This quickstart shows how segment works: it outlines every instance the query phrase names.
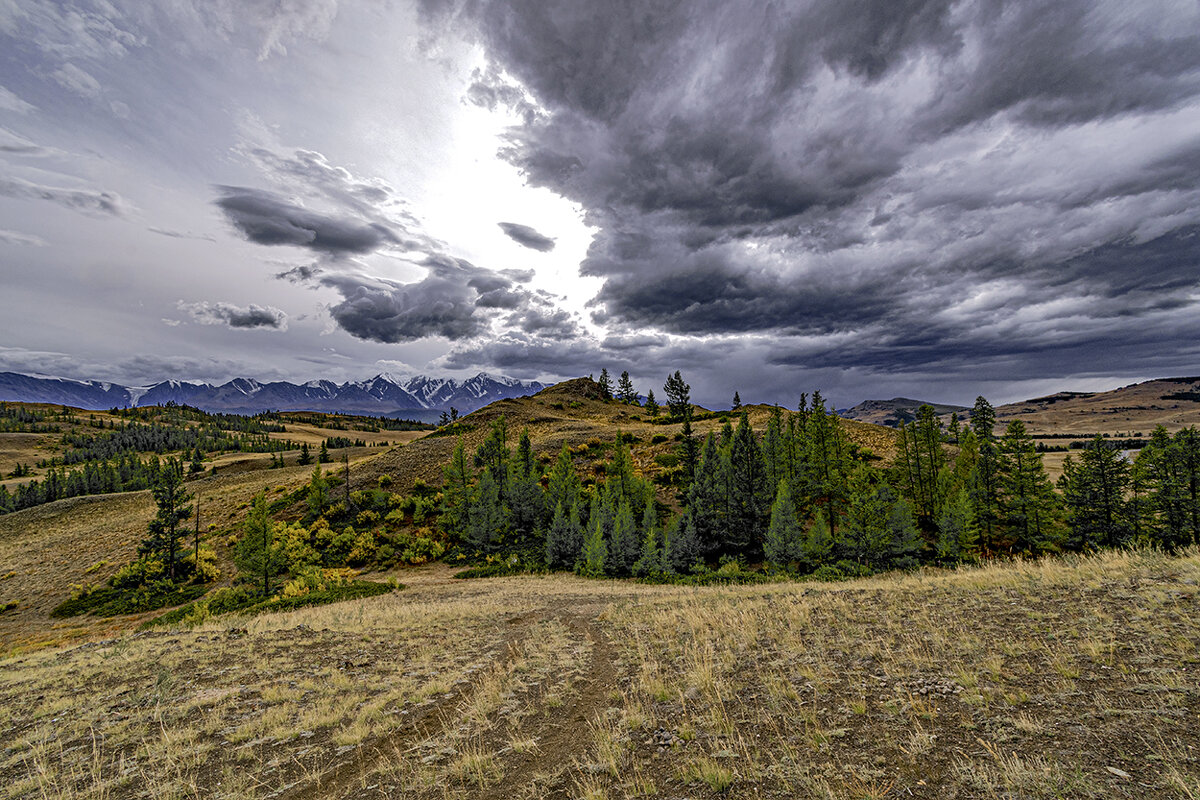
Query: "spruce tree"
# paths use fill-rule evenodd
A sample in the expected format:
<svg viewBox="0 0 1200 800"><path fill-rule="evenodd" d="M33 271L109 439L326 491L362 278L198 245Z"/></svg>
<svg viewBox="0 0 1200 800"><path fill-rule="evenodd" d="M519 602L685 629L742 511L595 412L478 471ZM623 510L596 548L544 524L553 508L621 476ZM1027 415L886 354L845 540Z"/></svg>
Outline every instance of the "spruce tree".
<svg viewBox="0 0 1200 800"><path fill-rule="evenodd" d="M731 555L746 555L753 561L760 555L769 517L774 487L768 484L766 466L757 440L750 426L747 413L743 411L731 443L729 454L731 489L729 511L722 551Z"/></svg>
<svg viewBox="0 0 1200 800"><path fill-rule="evenodd" d="M614 575L629 575L639 556L641 545L634 516L629 501L623 499L617 507L613 520L611 532L611 539L606 566L608 573Z"/></svg>
<svg viewBox="0 0 1200 800"><path fill-rule="evenodd" d="M994 409L983 396L978 396L971 413L971 429L977 445L974 469L971 479L970 491L974 514L979 529L980 547L986 553L994 552L999 547L1000 504L999 452L994 430L996 418Z"/></svg>
<svg viewBox="0 0 1200 800"><path fill-rule="evenodd" d="M701 545L697 538L691 518L691 511L686 511L674 519L668 529L665 537L667 548L667 562L671 571L681 574L686 574L701 561L702 556Z"/></svg>
<svg viewBox="0 0 1200 800"><path fill-rule="evenodd" d="M633 575L640 577L648 577L657 575L663 572L664 549L660 544L660 534L655 506L655 502L652 497L647 503L642 517L642 539L639 557L633 567Z"/></svg>
<svg viewBox="0 0 1200 800"><path fill-rule="evenodd" d="M311 474L306 495L306 504L308 508L308 516L315 519L323 514L329 503L328 492L328 483L322 474L321 468L318 463Z"/></svg>
<svg viewBox="0 0 1200 800"><path fill-rule="evenodd" d="M306 442L301 445L299 458L298 459L298 465L306 466L312 462L312 457L308 443Z"/></svg>
<svg viewBox="0 0 1200 800"><path fill-rule="evenodd" d="M461 437L459 437L449 463L443 467L444 480L442 490L442 509L440 521L442 527L452 538L466 540L470 526L472 507L471 488L473 473L467 459Z"/></svg>
<svg viewBox="0 0 1200 800"><path fill-rule="evenodd" d="M546 560L549 567L559 569L571 569L580 558L583 540L583 532L580 524L577 506L573 504L565 510L562 503L558 503L546 538Z"/></svg>
<svg viewBox="0 0 1200 800"><path fill-rule="evenodd" d="M732 409L736 411L741 409L742 403L739 392L735 390L733 398Z"/></svg>
<svg viewBox="0 0 1200 800"><path fill-rule="evenodd" d="M852 467L847 441L835 415L826 412L823 399L819 391L814 393L811 406L807 411L801 410L804 428L800 481L803 487L801 495L816 505L818 513L824 514L831 534L836 540L840 516L847 503L849 488L848 483Z"/></svg>
<svg viewBox="0 0 1200 800"><path fill-rule="evenodd" d="M714 436L710 433L705 439L699 463L687 494L687 504L689 515L690 533L695 537L700 553L706 556L718 552L722 543L727 514L725 491L727 480L725 473L726 463L721 456Z"/></svg>
<svg viewBox="0 0 1200 800"><path fill-rule="evenodd" d="M685 493L695 477L699 456L699 446L692 429L690 412L686 412L684 416L679 447L683 481L682 489Z"/></svg>
<svg viewBox="0 0 1200 800"><path fill-rule="evenodd" d="M776 495L770 511L770 521L763 549L766 560L777 568L784 569L791 563L799 560L802 556L803 537L792 499L789 485L786 480L780 480L777 485Z"/></svg>
<svg viewBox="0 0 1200 800"><path fill-rule="evenodd" d="M1020 420L1013 420L1008 425L998 447L997 477L1001 492L1001 539L998 543L1014 553L1035 553L1053 549L1057 544L1058 532L1054 516L1056 499L1033 440Z"/></svg>
<svg viewBox="0 0 1200 800"><path fill-rule="evenodd" d="M936 545L937 555L940 560L948 562L975 561L978 534L970 496L966 486L961 486L947 498L937 521L938 529L938 537Z"/></svg>
<svg viewBox="0 0 1200 800"><path fill-rule="evenodd" d="M275 537L276 523L271 519L264 492L259 492L254 499L243 527L243 535L238 542L235 554L235 562L241 571L257 580L261 580L263 597L271 596L271 578L281 573L285 566L283 549Z"/></svg>
<svg viewBox="0 0 1200 800"><path fill-rule="evenodd" d="M328 463L332 460L327 448L327 441L323 440L320 447L318 457L318 463Z"/></svg>
<svg viewBox="0 0 1200 800"><path fill-rule="evenodd" d="M493 478L490 470L485 469L481 473L478 481L471 494L470 509L470 516L467 522L466 534L468 542L474 547L485 552L493 552L500 543L508 527L508 513L502 501L499 487Z"/></svg>
<svg viewBox="0 0 1200 800"><path fill-rule="evenodd" d="M580 562L577 567L579 574L588 577L604 577L608 552L605 537L604 525L599 515L595 514L584 541Z"/></svg>
<svg viewBox="0 0 1200 800"><path fill-rule="evenodd" d="M581 481L575 469L572 457L566 445L564 444L548 476L548 484L546 492L546 501L549 506L554 507L561 505L568 510L578 504L582 490Z"/></svg>
<svg viewBox="0 0 1200 800"><path fill-rule="evenodd" d="M1078 550L1091 550L1101 547L1115 547L1126 543L1132 536L1128 504L1125 498L1129 487L1129 466L1115 449L1098 434L1082 451L1078 465L1070 455L1064 463L1059 485L1070 531L1066 546Z"/></svg>
<svg viewBox="0 0 1200 800"><path fill-rule="evenodd" d="M801 545L801 557L807 569L814 570L827 563L834 546L834 541L824 515L817 514L808 528L804 533Z"/></svg>

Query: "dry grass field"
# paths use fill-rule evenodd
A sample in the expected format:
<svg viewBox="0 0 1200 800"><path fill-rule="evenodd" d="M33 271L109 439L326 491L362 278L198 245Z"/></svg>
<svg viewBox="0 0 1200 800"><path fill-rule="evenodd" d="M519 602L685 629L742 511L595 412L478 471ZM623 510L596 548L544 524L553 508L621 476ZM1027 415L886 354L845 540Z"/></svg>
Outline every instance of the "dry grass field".
<svg viewBox="0 0 1200 800"><path fill-rule="evenodd" d="M249 619L223 619L198 628L133 634L7 658L0 673L0 798L506 798L743 797L816 798L1200 798L1200 626L1196 621L1200 552L1177 557L1125 553L883 577L839 584L788 583L736 588L681 588L560 576L456 581L439 565L405 573L408 589L378 598Z"/></svg>

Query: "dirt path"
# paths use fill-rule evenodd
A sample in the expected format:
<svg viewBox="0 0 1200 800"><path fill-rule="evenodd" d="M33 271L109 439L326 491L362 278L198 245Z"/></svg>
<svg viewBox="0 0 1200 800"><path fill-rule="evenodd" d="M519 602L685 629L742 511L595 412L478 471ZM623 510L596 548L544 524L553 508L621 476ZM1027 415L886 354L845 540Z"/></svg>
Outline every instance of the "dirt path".
<svg viewBox="0 0 1200 800"><path fill-rule="evenodd" d="M478 687L477 680L453 687L439 702L425 707L414 714L409 725L366 746L357 748L344 760L321 772L313 781L306 781L302 775L296 782L269 795L282 800L323 800L327 798L352 796L359 787L361 777L376 771L400 752L407 751L413 742L420 742L439 735L457 723L457 710L467 702ZM536 614L527 614L509 621L510 627L500 644L495 647L495 665L502 669L514 659L521 642L528 636L530 624L537 619Z"/></svg>
<svg viewBox="0 0 1200 800"><path fill-rule="evenodd" d="M590 653L587 674L578 682L578 692L560 714L545 720L525 733L537 741L537 749L527 754L510 754L502 779L478 793L479 800L508 800L515 797L571 798L564 771L583 754L581 732L587 731L590 722L603 714L609 692L618 685L613 646L595 619L600 609L584 607L560 611L554 616L561 620L575 636L588 641ZM558 773L552 787L536 786L539 779ZM521 790L536 789L536 794L526 796Z"/></svg>

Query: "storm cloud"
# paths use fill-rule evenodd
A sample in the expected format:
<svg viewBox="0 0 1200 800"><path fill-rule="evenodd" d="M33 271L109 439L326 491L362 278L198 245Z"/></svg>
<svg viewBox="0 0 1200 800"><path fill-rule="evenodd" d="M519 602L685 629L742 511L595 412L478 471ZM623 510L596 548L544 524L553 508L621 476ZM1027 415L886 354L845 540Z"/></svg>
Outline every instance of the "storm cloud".
<svg viewBox="0 0 1200 800"><path fill-rule="evenodd" d="M593 302L593 321L615 332L653 331L701 339L731 335L773 336L771 363L801 367L842 366L884 373L941 368L961 374L975 365L998 364L1015 375L1063 375L1102 353L1110 368L1142 369L1149 348L1174 349L1193 328L1200 281L1200 10L1191 4L1029 0L1002 4L925 0L885 3L828 0L792 5L733 6L723 3L590 5L426 0L421 7L430 36L468 27L491 59L487 75L510 75L543 109L511 130L503 155L533 182L580 203L597 232L580 272L604 280ZM472 88L474 102L516 102L517 94ZM522 356L516 342L491 354L511 364Z"/></svg>
<svg viewBox="0 0 1200 800"><path fill-rule="evenodd" d="M330 255L340 255L369 253L397 240L393 233L380 223L365 223L353 217L324 214L309 210L270 192L243 187L219 186L222 196L215 202L231 224L250 241L263 245L293 245Z"/></svg>
<svg viewBox="0 0 1200 800"><path fill-rule="evenodd" d="M555 239L545 236L530 226L509 222L499 222L499 226L508 237L522 246L541 252L549 252L553 250L556 244Z"/></svg>
<svg viewBox="0 0 1200 800"><path fill-rule="evenodd" d="M438 254L428 256L420 265L428 272L422 280L406 283L355 273L327 274L317 278L319 284L337 290L343 299L328 309L333 320L348 333L359 339L391 344L415 341L429 337L441 337L455 342L488 334L497 311L521 309L539 303L535 295L517 285L513 277L478 267L464 260Z"/></svg>

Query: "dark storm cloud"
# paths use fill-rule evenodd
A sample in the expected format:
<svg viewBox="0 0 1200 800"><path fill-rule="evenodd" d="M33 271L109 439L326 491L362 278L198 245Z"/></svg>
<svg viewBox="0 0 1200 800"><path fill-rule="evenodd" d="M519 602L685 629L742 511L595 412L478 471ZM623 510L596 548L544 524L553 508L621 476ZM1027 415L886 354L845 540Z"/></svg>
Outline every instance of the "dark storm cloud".
<svg viewBox="0 0 1200 800"><path fill-rule="evenodd" d="M215 202L232 225L250 241L264 245L294 245L332 256L369 253L399 240L385 225L376 222L368 223L346 216L336 216L318 213L297 205L271 192L243 187L220 186L222 196Z"/></svg>
<svg viewBox="0 0 1200 800"><path fill-rule="evenodd" d="M616 331L654 330L699 338L763 335L778 339L774 363L883 371L920 369L932 364L965 371L973 354L1038 375L1068 375L1076 361L1103 348L1112 370L1142 369L1153 331L1160 351L1185 349L1200 283L1200 103L1200 15L1193 4L1036 0L1006 2L819 0L806 4L636 3L589 4L426 0L421 9L430 36L467 27L492 60L468 96L486 107L515 101L514 83L526 90L540 110L510 131L503 153L528 179L583 205L588 223L600 229L580 270L605 281L593 302L594 320ZM521 338L484 345L497 364L520 363L524 347L532 365L576 352L520 328ZM1108 348L1126 332L1135 345Z"/></svg>
<svg viewBox="0 0 1200 800"><path fill-rule="evenodd" d="M555 239L545 236L530 226L509 222L499 222L499 226L508 237L522 246L541 252L551 252L555 246Z"/></svg>
<svg viewBox="0 0 1200 800"><path fill-rule="evenodd" d="M269 328L277 330L286 330L288 317L282 310L273 307L250 304L243 308L230 303L220 302L213 303L205 301L190 303L182 302L178 304L179 309L189 314L195 322L206 325L223 325L235 329Z"/></svg>
<svg viewBox="0 0 1200 800"><path fill-rule="evenodd" d="M522 308L538 306L542 301L528 291L515 286L512 277L480 268L467 261L436 253L420 263L428 272L420 282L404 283L357 274L329 274L318 277L319 284L338 290L343 300L329 309L331 316L339 326L357 338L384 343L408 342L434 336L456 341L478 337L490 332L495 313L502 310L519 313Z"/></svg>

